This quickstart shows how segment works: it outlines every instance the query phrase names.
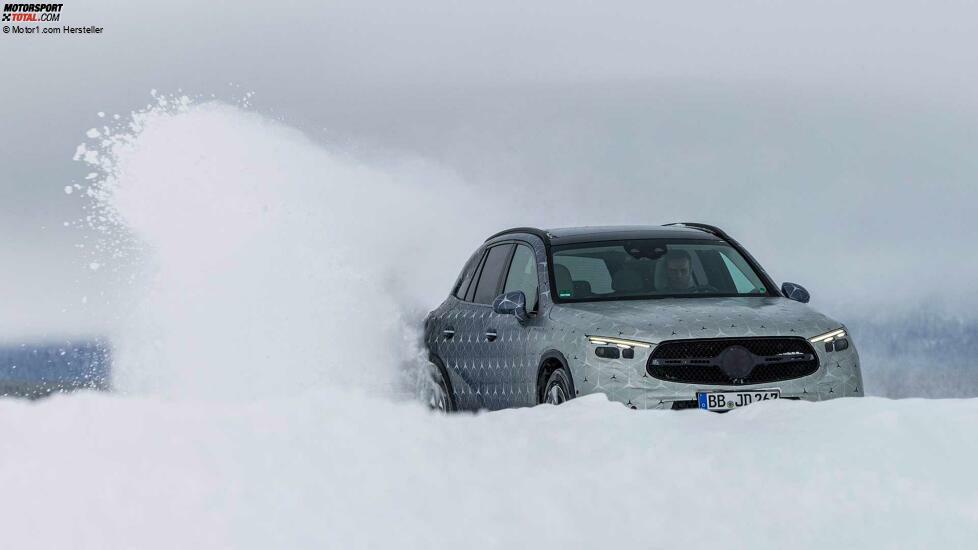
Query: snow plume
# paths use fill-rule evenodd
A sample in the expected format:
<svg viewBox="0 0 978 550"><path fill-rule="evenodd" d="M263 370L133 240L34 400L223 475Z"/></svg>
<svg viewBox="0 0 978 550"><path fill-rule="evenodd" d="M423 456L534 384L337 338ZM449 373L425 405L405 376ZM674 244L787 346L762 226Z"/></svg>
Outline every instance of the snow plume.
<svg viewBox="0 0 978 550"><path fill-rule="evenodd" d="M101 175L89 194L94 199L91 221L106 235L97 261L118 268L121 281L132 281L133 301L121 312L113 338L116 362L114 384L119 390L180 395L250 396L287 393L325 385L352 385L373 390L396 390L406 368L420 354L416 333L423 307L437 302L449 287L466 256L492 227L445 213L475 199L467 186L442 169L413 159L378 160L371 167L344 153L327 150L289 127L229 104L157 97L157 103L119 127L101 129L100 138L80 147L76 157L96 167ZM432 264L438 269L419 270L416 266Z"/></svg>

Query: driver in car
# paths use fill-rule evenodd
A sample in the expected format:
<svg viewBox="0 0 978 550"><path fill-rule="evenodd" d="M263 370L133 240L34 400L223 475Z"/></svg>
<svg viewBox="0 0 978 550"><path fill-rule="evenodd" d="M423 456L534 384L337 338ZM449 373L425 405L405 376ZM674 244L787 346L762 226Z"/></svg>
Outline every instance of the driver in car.
<svg viewBox="0 0 978 550"><path fill-rule="evenodd" d="M690 254L684 250L671 250L664 256L667 289L673 291L684 291L688 293L696 292L700 289L693 279Z"/></svg>

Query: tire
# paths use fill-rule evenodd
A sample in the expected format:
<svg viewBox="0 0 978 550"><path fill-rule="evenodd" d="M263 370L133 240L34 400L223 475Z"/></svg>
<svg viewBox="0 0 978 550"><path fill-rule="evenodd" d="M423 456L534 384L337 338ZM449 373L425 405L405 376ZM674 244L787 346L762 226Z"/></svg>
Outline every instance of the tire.
<svg viewBox="0 0 978 550"><path fill-rule="evenodd" d="M418 386L418 395L422 402L428 406L431 410L448 413L456 410L450 384L442 368L430 360L419 377Z"/></svg>
<svg viewBox="0 0 978 550"><path fill-rule="evenodd" d="M561 367L554 370L547 379L541 398L541 403L545 403L555 405L559 405L572 398L570 379L565 369Z"/></svg>

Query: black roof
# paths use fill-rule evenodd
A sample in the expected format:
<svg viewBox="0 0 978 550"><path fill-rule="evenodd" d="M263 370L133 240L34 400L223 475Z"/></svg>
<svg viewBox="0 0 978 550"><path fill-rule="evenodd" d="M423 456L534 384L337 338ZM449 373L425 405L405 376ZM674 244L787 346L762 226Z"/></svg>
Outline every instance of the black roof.
<svg viewBox="0 0 978 550"><path fill-rule="evenodd" d="M591 242L626 239L650 239L661 238L723 240L721 231L710 226L694 227L682 225L657 226L652 225L644 226L600 226L557 228L542 230L534 228L524 227L509 229L492 235L487 241L509 234L520 233L532 234L541 238L549 245L571 244L585 242Z"/></svg>
<svg viewBox="0 0 978 550"><path fill-rule="evenodd" d="M590 227L559 228L546 230L551 236L552 244L567 244L611 240L636 239L657 239L661 238L682 239L699 239L720 240L715 235L704 230L680 226L594 226Z"/></svg>

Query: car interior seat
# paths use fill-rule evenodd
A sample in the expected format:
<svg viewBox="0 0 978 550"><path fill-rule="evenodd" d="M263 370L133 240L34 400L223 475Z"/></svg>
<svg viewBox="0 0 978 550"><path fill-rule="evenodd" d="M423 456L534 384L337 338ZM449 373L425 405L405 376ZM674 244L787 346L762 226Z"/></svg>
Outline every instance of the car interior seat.
<svg viewBox="0 0 978 550"><path fill-rule="evenodd" d="M574 295L574 287L570 271L566 266L559 264L554 264L554 274L557 296L562 298L573 297Z"/></svg>
<svg viewBox="0 0 978 550"><path fill-rule="evenodd" d="M572 281L573 289L573 296L576 298L590 297L593 294L591 284L587 281L579 281L575 280Z"/></svg>
<svg viewBox="0 0 978 550"><path fill-rule="evenodd" d="M612 277L612 287L615 292L622 293L632 293L641 292L645 286L643 278L639 270L631 266L624 265L615 272Z"/></svg>

